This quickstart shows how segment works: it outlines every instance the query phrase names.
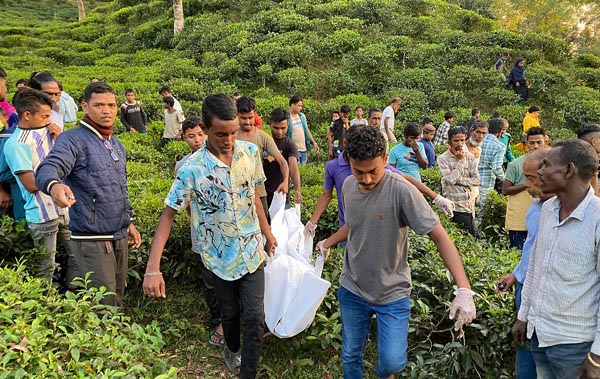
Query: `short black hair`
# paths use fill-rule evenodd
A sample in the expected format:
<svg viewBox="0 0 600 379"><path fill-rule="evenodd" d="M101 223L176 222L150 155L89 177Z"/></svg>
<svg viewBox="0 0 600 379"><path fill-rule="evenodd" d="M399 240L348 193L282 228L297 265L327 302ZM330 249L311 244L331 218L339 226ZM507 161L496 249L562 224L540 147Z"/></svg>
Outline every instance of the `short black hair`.
<svg viewBox="0 0 600 379"><path fill-rule="evenodd" d="M368 118L370 118L372 114L377 112L382 113L382 110L380 108L376 107L373 107L369 109L368 114Z"/></svg>
<svg viewBox="0 0 600 379"><path fill-rule="evenodd" d="M402 100L402 98L398 97L393 98L390 102L389 105L403 101Z"/></svg>
<svg viewBox="0 0 600 379"><path fill-rule="evenodd" d="M502 117L500 112L499 111L495 111L492 116L492 118L500 118Z"/></svg>
<svg viewBox="0 0 600 379"><path fill-rule="evenodd" d="M496 119L491 119L488 124L488 132L491 134L497 134L501 131L504 126L504 120L500 118L494 118ZM473 128L475 128L475 121L473 124Z"/></svg>
<svg viewBox="0 0 600 379"><path fill-rule="evenodd" d="M333 114L337 114L339 116L340 115L340 111L335 110L331 113Z"/></svg>
<svg viewBox="0 0 600 379"><path fill-rule="evenodd" d="M0 78L7 78L7 74L5 70L1 67L0 68Z"/></svg>
<svg viewBox="0 0 600 379"><path fill-rule="evenodd" d="M270 114L269 118L269 122L276 123L278 123L284 120L288 120L288 112L282 108L279 107L274 109L273 110Z"/></svg>
<svg viewBox="0 0 600 379"><path fill-rule="evenodd" d="M40 110L41 106L46 105L52 108L53 103L51 98L45 93L39 90L31 88L24 88L16 92L13 99L13 104L20 118L27 111L33 114L37 113Z"/></svg>
<svg viewBox="0 0 600 379"><path fill-rule="evenodd" d="M135 91L131 88L128 88L124 90L125 95L126 95L130 93L134 93L135 95Z"/></svg>
<svg viewBox="0 0 600 379"><path fill-rule="evenodd" d="M289 106L290 106L299 102L302 101L302 98L296 95L292 96L291 96L289 100Z"/></svg>
<svg viewBox="0 0 600 379"><path fill-rule="evenodd" d="M212 126L212 122L214 118L227 121L235 120L237 116L237 109L233 99L223 93L218 93L209 95L204 100L202 106L202 118L205 126L208 130Z"/></svg>
<svg viewBox="0 0 600 379"><path fill-rule="evenodd" d="M531 127L526 133L526 137L528 138L529 136L540 135L546 136L545 130L541 127Z"/></svg>
<svg viewBox="0 0 600 379"><path fill-rule="evenodd" d="M199 116L194 115L187 117L182 123L182 131L184 134L186 130L191 129L192 129L198 126L202 126L202 118Z"/></svg>
<svg viewBox="0 0 600 379"><path fill-rule="evenodd" d="M87 102L89 101L94 93L110 93L116 96L116 93L113 88L108 85L108 84L101 82L95 82L87 85L84 91L84 101Z"/></svg>
<svg viewBox="0 0 600 379"><path fill-rule="evenodd" d="M451 118L454 118L454 114L451 112L446 112L444 115L445 120L447 120Z"/></svg>
<svg viewBox="0 0 600 379"><path fill-rule="evenodd" d="M423 126L430 123L433 123L433 120L430 118L427 117L423 119L421 125Z"/></svg>
<svg viewBox="0 0 600 379"><path fill-rule="evenodd" d="M355 111L358 111L359 109L363 110L363 107L361 106L357 106L355 109Z"/></svg>
<svg viewBox="0 0 600 379"><path fill-rule="evenodd" d="M171 107L173 107L175 103L174 98L171 96L165 96L167 97L163 97L162 101Z"/></svg>
<svg viewBox="0 0 600 379"><path fill-rule="evenodd" d="M341 106L340 111L342 113L350 113L351 111L351 107L350 109L349 105L345 104Z"/></svg>
<svg viewBox="0 0 600 379"><path fill-rule="evenodd" d="M238 114L239 113L248 113L256 110L256 103L254 99L252 97L248 96L242 96L236 100L236 105Z"/></svg>
<svg viewBox="0 0 600 379"><path fill-rule="evenodd" d="M460 134L464 134L466 138L468 136L468 132L466 128L462 126L452 127L448 132L448 141L450 141L453 136Z"/></svg>
<svg viewBox="0 0 600 379"><path fill-rule="evenodd" d="M355 126L350 127L345 136L346 140L346 147L344 151L348 158L360 161L374 159L378 157L384 157L386 153L387 142L380 131L375 128L361 127Z"/></svg>
<svg viewBox="0 0 600 379"><path fill-rule="evenodd" d="M556 142L552 148L552 149L561 148L560 155L561 163L566 164L573 163L576 168L578 169L579 175L584 181L588 181L596 174L598 167L598 156L596 152L588 142L576 139L570 139Z"/></svg>
<svg viewBox="0 0 600 379"><path fill-rule="evenodd" d="M539 106L535 105L534 105L530 107L527 112L530 113L536 112L541 110Z"/></svg>
<svg viewBox="0 0 600 379"><path fill-rule="evenodd" d="M479 113L480 113L480 110L476 108L473 108L471 113L472 115L473 116L474 116Z"/></svg>
<svg viewBox="0 0 600 379"><path fill-rule="evenodd" d="M600 125L596 123L585 123L578 129L577 130L577 135L578 139L582 139L589 134L593 133L597 133L600 132Z"/></svg>
<svg viewBox="0 0 600 379"><path fill-rule="evenodd" d="M22 78L18 80L15 84L15 85L18 89L18 85L20 84L24 84L25 86L29 87L29 80Z"/></svg>
<svg viewBox="0 0 600 379"><path fill-rule="evenodd" d="M59 82L53 77L51 73L47 72L33 72L29 80L29 84L31 88L39 90L42 90L42 84L44 83L48 83L55 82L60 88Z"/></svg>
<svg viewBox="0 0 600 379"><path fill-rule="evenodd" d="M410 122L405 125L403 132L404 137L413 136L417 136L421 135L422 129L422 128L418 123L412 122Z"/></svg>
<svg viewBox="0 0 600 379"><path fill-rule="evenodd" d="M167 86L163 86L159 89L158 93L162 95L163 93L167 92L171 93L171 91L169 87Z"/></svg>

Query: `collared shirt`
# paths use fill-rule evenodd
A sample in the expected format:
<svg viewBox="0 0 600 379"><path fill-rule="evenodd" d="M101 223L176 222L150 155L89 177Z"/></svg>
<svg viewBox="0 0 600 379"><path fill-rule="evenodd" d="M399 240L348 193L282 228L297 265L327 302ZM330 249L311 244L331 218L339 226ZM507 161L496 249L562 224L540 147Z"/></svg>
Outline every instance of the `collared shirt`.
<svg viewBox="0 0 600 379"><path fill-rule="evenodd" d="M51 197L40 191L31 193L26 189L17 174L30 172L34 174L38 166L46 157L54 145L54 140L47 127L32 129L21 129L17 127L15 131L7 141L4 147L4 155L11 172L15 177L24 200L25 200L25 214L27 222L39 224L54 220L60 216L65 214L65 210L55 205Z"/></svg>
<svg viewBox="0 0 600 379"><path fill-rule="evenodd" d="M438 163L442 178L442 192L445 197L454 202L456 212L472 213L474 209L475 196L473 196L472 187L479 185L479 176L474 156L469 151L465 155L465 159L459 159L448 150L438 157Z"/></svg>
<svg viewBox="0 0 600 379"><path fill-rule="evenodd" d="M522 294L522 303L518 316L519 320L527 322L527 334L530 339L535 331L541 347L593 341L591 352L600 355L600 331L598 327L598 307L600 299L600 272L599 268L600 238L600 198L596 197L591 186L586 196L572 213L563 220L559 222L560 200L556 197L546 201L542 207L538 234L532 252Z"/></svg>
<svg viewBox="0 0 600 379"><path fill-rule="evenodd" d="M539 203L532 202L526 215L525 224L526 222L527 237L524 243L521 256L519 263L513 272L517 281L522 284L524 283L528 268L531 252L534 245L539 228L539 224L541 211L544 201L540 201Z"/></svg>
<svg viewBox="0 0 600 379"><path fill-rule="evenodd" d="M367 120L363 118L364 119L357 120L359 119L355 118L350 121L350 126L358 125L359 126L368 126L368 124Z"/></svg>
<svg viewBox="0 0 600 379"><path fill-rule="evenodd" d="M481 145L481 153L478 168L480 179L480 187L486 189L494 188L495 180L504 180L504 173L502 167L506 146L493 135L487 134Z"/></svg>
<svg viewBox="0 0 600 379"><path fill-rule="evenodd" d="M433 144L436 145L443 145L447 143L448 133L451 126L450 122L444 121L439 126L436 132L435 139L434 137Z"/></svg>
<svg viewBox="0 0 600 379"><path fill-rule="evenodd" d="M256 271L264 260L263 239L254 203L255 189L256 185L265 181L262 164L256 145L242 141L236 141L231 166L231 168L218 159L204 146L195 153L191 155L178 172L177 177L165 201L166 205L178 211L186 208L191 202L192 250L201 256L206 267L222 279L230 281L238 279L244 275Z"/></svg>

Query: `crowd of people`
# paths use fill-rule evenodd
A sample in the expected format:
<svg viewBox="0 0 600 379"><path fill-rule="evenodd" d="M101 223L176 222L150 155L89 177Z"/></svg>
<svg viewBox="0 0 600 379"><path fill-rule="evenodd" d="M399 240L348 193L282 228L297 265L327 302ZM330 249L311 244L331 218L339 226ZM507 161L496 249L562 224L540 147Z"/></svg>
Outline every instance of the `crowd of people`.
<svg viewBox="0 0 600 379"><path fill-rule="evenodd" d="M600 126L586 123L578 132L579 140L559 141L552 146L539 121L539 107L532 106L525 117L521 144L528 153L514 159L507 121L496 114L486 122L476 108L465 125L454 125L454 115L448 111L437 131L431 119L405 124L400 143L394 133L395 117L403 101L397 96L384 109L370 108L365 119L363 107L355 108L355 117L350 120L351 107L344 105L334 115L326 136L328 156L323 191L303 232L314 237L320 217L337 191L339 230L315 246L326 258L332 246L344 247L343 265L337 294L342 320L342 363L345 378L362 378L364 370L364 354L373 315L377 316L377 361L374 368L378 378L392 378L407 365L411 280L408 258L409 229L431 238L457 285L449 315L457 330L476 319L474 297L460 255L426 198L468 232L477 236L477 205L484 206L491 190L508 195L506 222L511 247L522 250L521 261L514 271L499 279L497 291L504 292L515 286L517 319L512 332L518 346L516 363L518 378L600 378L600 335L597 331L600 294L600 200L597 196L600 146ZM320 149L310 130L300 97L291 96L288 109L274 108L267 119L271 135L265 133L252 96L213 94L204 98L201 115L185 117L181 106L168 87L161 87L165 127L161 145L181 138L192 151L176 164L175 177L156 227L144 276L143 293L150 298L166 298L166 283L160 270L162 254L178 210L190 213L192 250L196 253L211 319L210 343L223 348L222 357L227 367L244 378L256 378L264 335L264 269L266 255L273 255L278 243L271 230L267 211L275 193L294 191L294 202L303 202L299 166L307 163L310 151ZM3 125L0 142L0 208L26 220L36 245L42 246L51 254L41 263L45 277L52 281L58 242L67 252L67 282L90 273L90 285L109 290L102 303L121 307L126 284L128 249L141 246L141 236L132 222L127 183L125 149L113 131L118 111L123 125L129 133L147 133L148 117L132 89L125 90L126 101L119 106L112 86L95 78L85 89L81 105L84 115L75 127L65 131L68 104L62 104L62 85L48 73L35 73L20 85L10 104L6 95L6 73L0 69L0 120ZM429 167L440 167L442 191L439 195L421 182L420 171Z"/></svg>

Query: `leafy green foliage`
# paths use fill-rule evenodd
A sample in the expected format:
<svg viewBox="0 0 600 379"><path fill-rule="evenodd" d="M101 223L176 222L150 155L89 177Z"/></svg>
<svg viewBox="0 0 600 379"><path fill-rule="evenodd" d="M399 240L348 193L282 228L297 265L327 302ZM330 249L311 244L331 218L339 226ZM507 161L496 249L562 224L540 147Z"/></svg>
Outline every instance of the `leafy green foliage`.
<svg viewBox="0 0 600 379"><path fill-rule="evenodd" d="M78 378L85 377L108 378L120 377L139 378L155 377L164 379L175 377L176 368L169 369L167 359L155 357L165 345L156 322L152 322L144 327L136 323L113 308L98 304L105 292L105 288L83 290L76 293L68 292L63 296L58 294L48 281L32 278L26 274L24 266L20 265L14 270L0 268L0 296L2 300L0 323L3 334L0 368L6 378L22 378L26 376L36 378Z"/></svg>

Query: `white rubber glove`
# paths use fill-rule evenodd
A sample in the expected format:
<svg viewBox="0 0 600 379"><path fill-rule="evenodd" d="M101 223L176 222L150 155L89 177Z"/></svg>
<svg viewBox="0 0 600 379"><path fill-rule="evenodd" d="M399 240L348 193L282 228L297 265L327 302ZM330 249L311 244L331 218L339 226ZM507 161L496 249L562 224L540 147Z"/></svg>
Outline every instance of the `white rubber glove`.
<svg viewBox="0 0 600 379"><path fill-rule="evenodd" d="M316 248L322 255L324 259L327 259L330 249L329 248L325 248L323 245L326 240L322 240L316 244Z"/></svg>
<svg viewBox="0 0 600 379"><path fill-rule="evenodd" d="M450 217L453 217L454 205L454 203L448 199L445 198L438 194L434 200L433 201L434 205L439 209L445 214Z"/></svg>
<svg viewBox="0 0 600 379"><path fill-rule="evenodd" d="M314 238L317 226L310 221L308 221L305 226L304 230L304 234L309 236Z"/></svg>
<svg viewBox="0 0 600 379"><path fill-rule="evenodd" d="M474 293L472 290L465 288L459 288L454 292L455 298L452 303L449 314L451 321L455 317L457 310L459 313L458 317L454 325L454 330L456 331L462 328L462 326L470 323L476 318L476 310L473 298Z"/></svg>

